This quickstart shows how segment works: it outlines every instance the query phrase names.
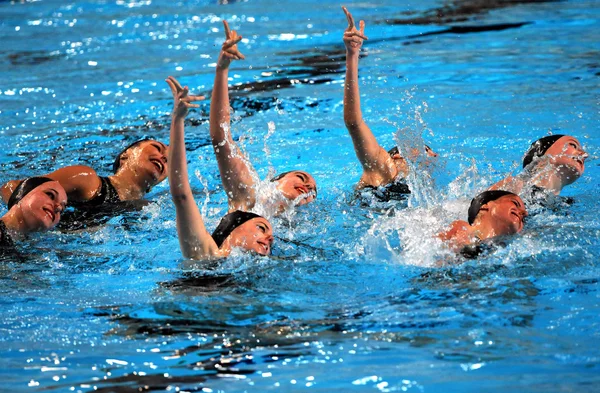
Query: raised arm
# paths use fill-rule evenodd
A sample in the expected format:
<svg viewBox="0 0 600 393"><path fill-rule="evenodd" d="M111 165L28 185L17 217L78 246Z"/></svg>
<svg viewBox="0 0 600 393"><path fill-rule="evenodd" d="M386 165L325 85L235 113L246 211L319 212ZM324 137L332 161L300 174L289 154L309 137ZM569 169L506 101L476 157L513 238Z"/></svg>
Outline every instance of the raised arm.
<svg viewBox="0 0 600 393"><path fill-rule="evenodd" d="M76 165L61 168L48 174L42 175L43 176L59 182L66 192L69 202L78 201L86 201L94 197L100 188L101 182L94 169L90 167L82 165ZM4 184L0 189L0 196L6 204L12 193L22 180L13 180Z"/></svg>
<svg viewBox="0 0 600 393"><path fill-rule="evenodd" d="M173 94L174 104L170 133L170 142L168 162L168 176L171 195L176 208L176 223L181 251L184 257L195 259L205 259L219 255L219 250L211 235L206 229L201 215L192 194L188 176L184 134L184 121L190 107L199 107L191 102L204 97L188 96L188 87L182 88L175 78L170 77L166 80Z"/></svg>
<svg viewBox="0 0 600 393"><path fill-rule="evenodd" d="M217 62L215 79L210 108L210 133L221 176L222 183L228 197L230 211L237 210L245 211L252 208L255 203L254 181L251 175L251 165L242 154L232 137L230 125L230 109L228 89L228 69L232 60L241 60L245 58L239 51L236 44L243 38L234 31L230 31L227 21L223 21L225 30L226 40L223 45Z"/></svg>
<svg viewBox="0 0 600 393"><path fill-rule="evenodd" d="M344 34L343 40L346 48L346 76L344 92L344 120L353 142L355 152L363 168L364 174L361 180L368 185L376 186L391 182L396 176L398 172L392 160L386 150L380 146L372 132L363 119L360 104L360 96L358 82L358 67L359 55L363 40L368 39L364 35L365 22L360 20L360 31L356 29L352 15L346 8L342 6L348 21L348 26Z"/></svg>

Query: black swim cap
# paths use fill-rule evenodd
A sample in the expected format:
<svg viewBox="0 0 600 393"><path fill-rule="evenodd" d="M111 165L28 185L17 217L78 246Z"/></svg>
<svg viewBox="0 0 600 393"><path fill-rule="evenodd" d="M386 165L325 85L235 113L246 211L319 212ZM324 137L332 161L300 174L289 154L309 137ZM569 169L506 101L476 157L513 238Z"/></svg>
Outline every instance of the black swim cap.
<svg viewBox="0 0 600 393"><path fill-rule="evenodd" d="M19 183L19 184L11 195L8 201L7 206L9 211L13 206L19 202L29 193L34 189L43 184L55 180L45 177L29 177Z"/></svg>
<svg viewBox="0 0 600 393"><path fill-rule="evenodd" d="M279 180L283 178L286 175L294 171L288 171L277 175L270 180L270 182L274 182Z"/></svg>
<svg viewBox="0 0 600 393"><path fill-rule="evenodd" d="M482 206L491 201L493 201L507 195L516 195L514 193L502 190L494 190L490 191L485 191L479 194L474 198L472 200L468 212L468 224L472 225L480 210Z"/></svg>
<svg viewBox="0 0 600 393"><path fill-rule="evenodd" d="M228 236L238 227L250 220L254 218L262 218L262 217L254 213L236 210L224 216L211 236L219 248L220 248L223 243Z"/></svg>
<svg viewBox="0 0 600 393"><path fill-rule="evenodd" d="M121 162L121 156L128 150L146 141L150 141L154 139L152 139L147 137L136 141L132 143L126 147L117 155L115 160L113 163L113 172L115 175L120 168Z"/></svg>
<svg viewBox="0 0 600 393"><path fill-rule="evenodd" d="M533 143L531 145L529 149L526 153L523 160L523 168L527 167L531 163L535 157L539 157L543 156L550 147L559 139L566 135L551 135L539 139Z"/></svg>

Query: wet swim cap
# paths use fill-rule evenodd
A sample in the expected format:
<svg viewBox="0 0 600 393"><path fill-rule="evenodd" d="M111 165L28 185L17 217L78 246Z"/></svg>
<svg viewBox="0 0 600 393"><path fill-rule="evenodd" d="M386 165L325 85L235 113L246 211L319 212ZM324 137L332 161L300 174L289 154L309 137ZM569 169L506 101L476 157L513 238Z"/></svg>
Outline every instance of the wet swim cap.
<svg viewBox="0 0 600 393"><path fill-rule="evenodd" d="M223 243L228 236L238 227L250 220L254 218L263 218L255 213L245 212L237 210L226 215L222 219L213 233L212 237L219 248L220 248Z"/></svg>
<svg viewBox="0 0 600 393"><path fill-rule="evenodd" d="M126 147L117 155L115 160L113 163L113 173L116 174L119 169L121 164L120 159L121 161L121 156L128 150L142 143L142 142L154 140L150 138L144 138L136 141L132 143Z"/></svg>
<svg viewBox="0 0 600 393"><path fill-rule="evenodd" d="M527 167L531 163L535 157L539 157L543 156L550 147L559 139L566 135L551 135L539 139L533 143L531 145L529 149L526 153L523 160L523 168Z"/></svg>
<svg viewBox="0 0 600 393"><path fill-rule="evenodd" d="M511 192L500 190L495 190L491 191L485 191L479 194L474 198L472 200L468 212L468 224L472 225L480 210L482 206L491 201L493 201L507 195L517 195Z"/></svg>
<svg viewBox="0 0 600 393"><path fill-rule="evenodd" d="M272 182L274 182L280 180L286 175L293 172L294 171L288 171L277 175L270 180Z"/></svg>
<svg viewBox="0 0 600 393"><path fill-rule="evenodd" d="M45 177L30 177L18 183L19 184L11 195L8 201L7 206L9 210L16 204L21 201L24 197L34 189L43 184L55 180Z"/></svg>

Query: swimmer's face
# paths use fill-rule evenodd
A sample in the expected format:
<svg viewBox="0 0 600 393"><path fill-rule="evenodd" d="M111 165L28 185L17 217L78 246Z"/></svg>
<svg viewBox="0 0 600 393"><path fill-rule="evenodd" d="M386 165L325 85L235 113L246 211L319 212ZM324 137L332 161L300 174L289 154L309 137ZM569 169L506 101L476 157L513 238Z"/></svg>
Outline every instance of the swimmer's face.
<svg viewBox="0 0 600 393"><path fill-rule="evenodd" d="M523 228L525 218L528 214L522 199L516 195L506 195L487 203L479 210L487 212L482 218L490 223L494 230L496 236L505 235L511 235L520 232Z"/></svg>
<svg viewBox="0 0 600 393"><path fill-rule="evenodd" d="M230 246L241 248L248 251L252 251L264 256L269 255L271 251L271 247L274 241L271 224L264 218L260 217L256 217L246 222L233 230L228 238Z"/></svg>
<svg viewBox="0 0 600 393"><path fill-rule="evenodd" d="M585 169L585 160L588 156L577 139L571 136L564 136L559 139L546 151L545 155L549 158L552 165L556 166L558 170L562 175L568 185L578 179L583 173Z"/></svg>
<svg viewBox="0 0 600 393"><path fill-rule="evenodd" d="M390 155L393 160L399 173L403 176L407 176L408 167L406 159L402 157L400 153L397 153ZM424 147L425 157L424 164L427 165L431 164L434 161L431 159L438 157L438 154L433 151L429 146L425 145ZM418 158L423 152L417 148L413 148L409 151L408 158L411 162L416 162Z"/></svg>
<svg viewBox="0 0 600 393"><path fill-rule="evenodd" d="M144 182L144 188L150 188L160 183L166 179L168 171L167 163L168 147L159 141L151 140L141 142L141 143L127 150L121 157L124 161L121 167L128 166L139 176L140 180Z"/></svg>
<svg viewBox="0 0 600 393"><path fill-rule="evenodd" d="M61 214L65 209L67 201L67 196L63 187L56 181L44 183L29 192L17 205L21 210L24 223L28 231L32 232L48 230L57 225L60 220Z"/></svg>
<svg viewBox="0 0 600 393"><path fill-rule="evenodd" d="M311 175L303 171L293 171L288 173L277 181L277 188L287 199L294 200L300 197L301 198L297 205L303 205L312 202L316 197L316 193L317 189L315 180Z"/></svg>

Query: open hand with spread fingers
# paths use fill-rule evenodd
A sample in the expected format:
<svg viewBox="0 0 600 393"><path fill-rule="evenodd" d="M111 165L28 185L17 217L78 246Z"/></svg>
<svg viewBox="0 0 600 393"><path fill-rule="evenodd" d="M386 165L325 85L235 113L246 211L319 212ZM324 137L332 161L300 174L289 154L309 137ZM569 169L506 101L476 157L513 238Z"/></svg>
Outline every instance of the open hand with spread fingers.
<svg viewBox="0 0 600 393"><path fill-rule="evenodd" d="M217 68L226 69L229 65L232 60L242 60L246 58L240 53L237 47L237 43L242 40L242 36L238 36L237 32L234 30L230 30L227 22L224 19L223 21L225 32L226 40L223 44L222 47L217 64Z"/></svg>
<svg viewBox="0 0 600 393"><path fill-rule="evenodd" d="M205 96L188 95L189 91L188 87L182 87L178 81L174 77L170 76L165 80L170 88L173 95L174 102L173 113L173 118L185 118L188 112L189 108L196 108L200 105L190 103L196 101L204 100Z"/></svg>
<svg viewBox="0 0 600 393"><path fill-rule="evenodd" d="M348 22L348 26L344 33L343 40L346 47L348 51L358 53L362 45L363 41L368 39L364 34L365 23L362 19L359 24L360 28L360 31L356 29L353 17L346 7L342 6L343 11L346 15Z"/></svg>

